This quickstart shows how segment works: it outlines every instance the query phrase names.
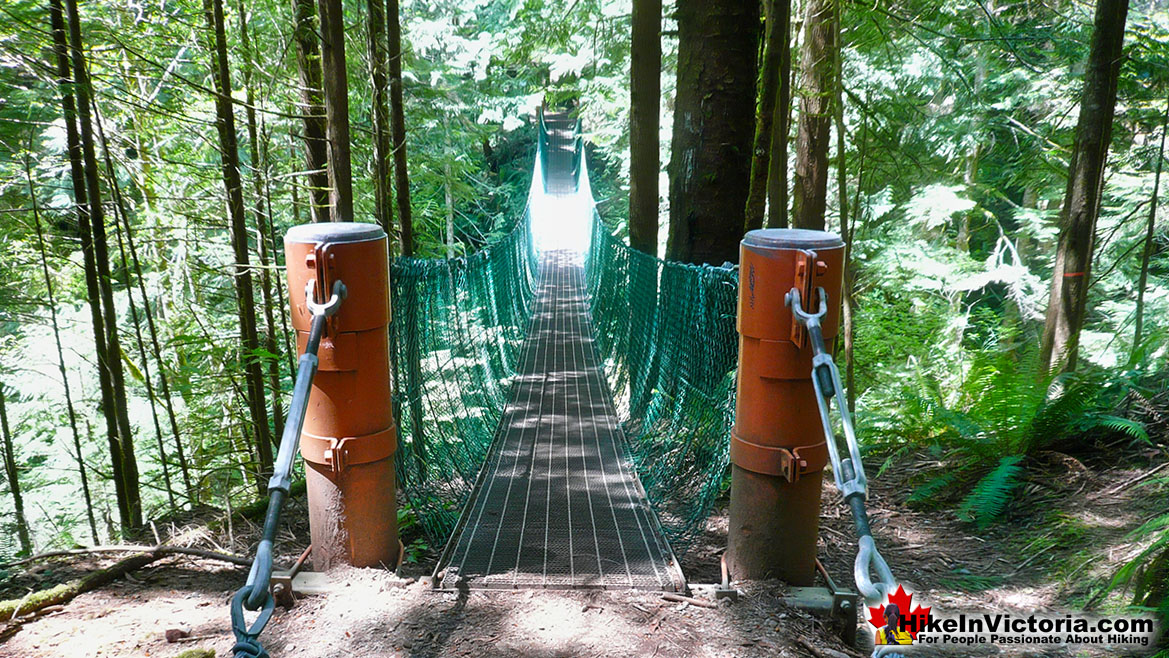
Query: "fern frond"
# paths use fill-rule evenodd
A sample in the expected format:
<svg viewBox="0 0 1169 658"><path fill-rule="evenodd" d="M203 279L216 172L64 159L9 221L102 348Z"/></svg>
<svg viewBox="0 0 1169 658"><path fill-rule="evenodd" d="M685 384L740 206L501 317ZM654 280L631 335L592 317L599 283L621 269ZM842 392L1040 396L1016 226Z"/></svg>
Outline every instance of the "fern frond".
<svg viewBox="0 0 1169 658"><path fill-rule="evenodd" d="M1132 419L1107 414L1105 415L1090 415L1086 417L1087 426L1082 427L1083 431L1090 431L1096 429L1104 429L1127 436L1132 439L1148 443L1152 442L1143 423Z"/></svg>
<svg viewBox="0 0 1169 658"><path fill-rule="evenodd" d="M979 527L985 527L1000 517L1004 511L1010 496L1020 483L1019 477L1022 471L1021 461L1025 458L1021 455L1009 455L1001 458L996 466L980 480L962 502L958 514L964 519L975 522Z"/></svg>
<svg viewBox="0 0 1169 658"><path fill-rule="evenodd" d="M951 471L934 478L922 485L916 488L907 500L908 504L915 505L925 504L934 502L938 494L952 485L957 478L959 472Z"/></svg>

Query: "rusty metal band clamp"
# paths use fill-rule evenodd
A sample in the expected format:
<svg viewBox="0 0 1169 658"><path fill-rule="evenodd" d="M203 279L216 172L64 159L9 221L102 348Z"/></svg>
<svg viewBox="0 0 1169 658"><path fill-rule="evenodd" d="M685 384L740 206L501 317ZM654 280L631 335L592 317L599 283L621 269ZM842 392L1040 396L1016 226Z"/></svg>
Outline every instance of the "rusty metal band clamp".
<svg viewBox="0 0 1169 658"><path fill-rule="evenodd" d="M859 445L846 401L838 369L831 355L827 352L820 322L828 310L828 296L823 287L816 287L820 307L816 313L808 313L803 309L799 290L795 288L785 295L785 302L799 323L805 327L813 349L812 378L836 485L851 510L858 537L858 552L854 565L854 576L859 593L867 599L879 599L896 587L894 576L878 550L873 539L865 505L867 498L867 482L861 458ZM830 402L834 397L838 408L848 456L843 459L830 416ZM875 573L876 581L871 576Z"/></svg>
<svg viewBox="0 0 1169 658"><path fill-rule="evenodd" d="M268 483L269 501L262 536L246 583L233 597L231 603L232 630L237 640L233 650L236 658L264 658L268 656L257 639L270 619L275 603L270 587L273 565L274 540L278 527L282 506L290 491L292 469L305 419L312 382L319 364L317 353L327 320L336 313L347 294L346 286L339 280L333 282L330 300L318 303L315 298L315 279L310 279L306 285L305 293L306 307L313 316L304 354L300 356L289 414L285 425L272 475ZM244 608L253 611L260 610L260 614L250 627L245 623Z"/></svg>

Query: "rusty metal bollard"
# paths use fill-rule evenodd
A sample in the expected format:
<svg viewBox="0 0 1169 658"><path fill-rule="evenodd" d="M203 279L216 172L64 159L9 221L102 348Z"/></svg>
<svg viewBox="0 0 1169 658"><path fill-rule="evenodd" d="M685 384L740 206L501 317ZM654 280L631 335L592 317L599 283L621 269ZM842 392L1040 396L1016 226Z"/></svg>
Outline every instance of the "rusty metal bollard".
<svg viewBox="0 0 1169 658"><path fill-rule="evenodd" d="M768 229L747 232L741 244L738 326L740 336L735 423L731 441L732 475L727 560L731 576L736 579L780 578L795 586L810 586L814 580L822 477L829 456L812 378L812 351L805 328L796 321L783 299L794 286L805 300L817 300L816 287L826 289L830 303L822 328L830 351L837 330L843 269L844 244L835 233L798 229Z"/></svg>
<svg viewBox="0 0 1169 658"><path fill-rule="evenodd" d="M395 567L399 557L394 460L397 443L392 413L388 331L390 314L387 236L378 225L357 223L320 223L292 227L284 237L293 325L297 333L298 351L303 351L312 317L306 306L306 295L313 294L318 302L327 298L335 280L343 281L348 297L335 316L330 318L319 348L319 369L313 383L300 445L305 460L314 568L323 571L339 565Z"/></svg>

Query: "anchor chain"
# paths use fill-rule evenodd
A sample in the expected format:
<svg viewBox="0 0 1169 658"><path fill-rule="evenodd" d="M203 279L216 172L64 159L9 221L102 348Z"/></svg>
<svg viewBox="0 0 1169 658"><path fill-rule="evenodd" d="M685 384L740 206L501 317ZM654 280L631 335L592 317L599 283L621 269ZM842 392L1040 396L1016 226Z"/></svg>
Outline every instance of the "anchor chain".
<svg viewBox="0 0 1169 658"><path fill-rule="evenodd" d="M812 378L836 485L852 514L858 539L858 551L854 566L854 576L859 593L869 600L879 600L891 592L896 585L893 574L877 548L871 532L866 506L867 494L867 481L853 424L846 402L838 369L831 355L826 351L821 322L828 309L828 296L823 287L817 287L819 310L813 314L803 310L799 289L793 288L785 297L785 302L799 323L806 328L813 349ZM848 456L842 458L838 438L833 429L830 417L830 402L834 397L839 413Z"/></svg>
<svg viewBox="0 0 1169 658"><path fill-rule="evenodd" d="M269 585L273 570L273 552L282 506L290 492L292 467L304 422L313 379L319 364L317 354L327 319L336 313L347 294L346 286L339 280L334 281L330 299L323 304L315 301L315 279L309 279L305 289L306 306L313 317L304 354L300 356L289 414L284 429L273 473L268 485L269 501L262 536L246 583L232 598L230 607L232 630L237 642L232 649L236 658L268 658L268 654L259 643L258 637L271 618L276 603ZM248 626L244 616L244 609L259 612L259 616Z"/></svg>

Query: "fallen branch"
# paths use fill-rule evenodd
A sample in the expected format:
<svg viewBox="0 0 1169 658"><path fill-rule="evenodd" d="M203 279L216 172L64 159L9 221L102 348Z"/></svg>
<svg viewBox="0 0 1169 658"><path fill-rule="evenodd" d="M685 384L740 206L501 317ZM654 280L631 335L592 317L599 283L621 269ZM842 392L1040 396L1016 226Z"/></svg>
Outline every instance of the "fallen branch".
<svg viewBox="0 0 1169 658"><path fill-rule="evenodd" d="M662 598L668 601L683 603L705 608L717 608L718 604L712 601L692 597L671 593L665 593Z"/></svg>
<svg viewBox="0 0 1169 658"><path fill-rule="evenodd" d="M184 555L226 562L240 566L250 566L252 561L248 558L208 550L175 546L111 545L109 546L98 546L87 548L49 551L16 561L0 564L0 569L6 569L53 557L125 552L158 554L159 558L171 555Z"/></svg>
<svg viewBox="0 0 1169 658"><path fill-rule="evenodd" d="M805 638L797 636L796 641L807 651L817 658L850 658L849 654L834 649L826 648L820 648L813 645Z"/></svg>
<svg viewBox="0 0 1169 658"><path fill-rule="evenodd" d="M47 607L67 603L77 596L101 587L165 557L176 555L187 555L224 561L243 566L250 566L251 561L241 557L197 549L173 546L138 547L123 546L112 546L56 552L65 555L103 552L117 552L132 551L136 554L121 560L110 567L91 572L79 579L44 590L31 593L20 599L0 601L0 619L10 620L10 624L20 624L19 616L35 612ZM51 555L47 553L20 562Z"/></svg>
<svg viewBox="0 0 1169 658"><path fill-rule="evenodd" d="M81 594L91 591L120 578L127 573L139 569L165 556L161 554L151 553L140 553L124 559L105 569L94 571L79 579L28 595L21 599L0 602L0 619L15 620L18 616L35 612L47 607L66 603Z"/></svg>

